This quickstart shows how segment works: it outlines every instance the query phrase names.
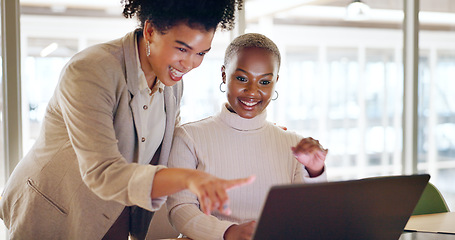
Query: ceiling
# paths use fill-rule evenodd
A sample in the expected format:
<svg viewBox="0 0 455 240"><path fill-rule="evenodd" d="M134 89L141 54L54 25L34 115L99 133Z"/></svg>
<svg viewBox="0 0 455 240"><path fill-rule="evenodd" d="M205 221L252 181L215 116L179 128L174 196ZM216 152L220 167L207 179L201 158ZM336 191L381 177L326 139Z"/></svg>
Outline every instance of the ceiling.
<svg viewBox="0 0 455 240"><path fill-rule="evenodd" d="M364 27L373 28L401 28L403 19L403 1L395 0L361 0L371 8L370 18L360 21L352 21L346 20L346 6L353 0L281 0L278 5L276 0L247 0L245 4L245 14L247 23L257 23L262 19L268 19L277 24L307 25L322 26ZM39 1L33 0L21 0L21 13L27 15L73 16L86 17L117 18L122 18L122 5L120 0L43 0ZM455 30L455 0L420 0L420 28L426 30Z"/></svg>

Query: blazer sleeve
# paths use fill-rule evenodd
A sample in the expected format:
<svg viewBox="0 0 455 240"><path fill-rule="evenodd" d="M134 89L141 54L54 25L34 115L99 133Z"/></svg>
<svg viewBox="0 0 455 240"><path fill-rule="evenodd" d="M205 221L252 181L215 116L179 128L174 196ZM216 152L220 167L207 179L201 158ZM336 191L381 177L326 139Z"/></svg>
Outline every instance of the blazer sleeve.
<svg viewBox="0 0 455 240"><path fill-rule="evenodd" d="M227 221L223 221L211 215L204 214L200 209L199 203L196 195L187 190L185 190L169 196L167 203L170 221L176 230L188 237L200 240L212 240L217 239L222 240L225 232L229 227L235 223ZM197 157L197 153L192 139L182 126L175 129L174 139L168 165L168 167L172 167L196 169L198 164Z"/></svg>
<svg viewBox="0 0 455 240"><path fill-rule="evenodd" d="M84 182L96 195L105 200L113 200L128 206L135 205L151 211L157 210L164 202L166 198L151 199L152 183L156 172L162 170L163 166L141 165L134 163L128 163L119 150L118 141L114 127L114 113L121 107L125 108L130 106L118 106L121 99L129 98L124 75L125 68L118 59L102 51L95 52L95 54L77 54L63 70L56 92L57 99L70 141L77 157L82 178ZM125 127L125 131L134 133L134 124Z"/></svg>

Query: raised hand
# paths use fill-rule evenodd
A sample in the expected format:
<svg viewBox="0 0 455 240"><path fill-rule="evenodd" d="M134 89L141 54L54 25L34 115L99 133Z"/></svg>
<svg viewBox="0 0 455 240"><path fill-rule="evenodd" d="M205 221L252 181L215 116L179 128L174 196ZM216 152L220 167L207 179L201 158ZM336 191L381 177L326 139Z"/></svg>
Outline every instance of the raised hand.
<svg viewBox="0 0 455 240"><path fill-rule="evenodd" d="M319 176L323 171L325 159L329 149L324 149L318 140L309 137L307 138L303 138L296 146L291 148L292 151L297 160L304 165L311 177Z"/></svg>
<svg viewBox="0 0 455 240"><path fill-rule="evenodd" d="M224 235L224 239L227 240L249 240L251 239L254 232L254 230L256 226L256 221L252 221L238 225L233 225L229 227L226 231Z"/></svg>

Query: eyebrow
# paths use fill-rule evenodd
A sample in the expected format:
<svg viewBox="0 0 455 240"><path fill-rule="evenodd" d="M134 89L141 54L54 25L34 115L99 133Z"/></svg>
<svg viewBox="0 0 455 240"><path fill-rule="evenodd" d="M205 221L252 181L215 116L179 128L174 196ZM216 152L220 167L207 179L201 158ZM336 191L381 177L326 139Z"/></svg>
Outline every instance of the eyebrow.
<svg viewBox="0 0 455 240"><path fill-rule="evenodd" d="M189 50L193 50L193 48L184 42L182 41L176 40L175 42L179 44L186 46L184 47L191 49ZM211 47L210 47L207 49L200 52L207 52L211 50Z"/></svg>
<svg viewBox="0 0 455 240"><path fill-rule="evenodd" d="M240 68L237 68L236 71L240 71L246 74L248 74L248 72ZM267 73L260 76L264 77L267 76L272 76L273 78L273 73Z"/></svg>

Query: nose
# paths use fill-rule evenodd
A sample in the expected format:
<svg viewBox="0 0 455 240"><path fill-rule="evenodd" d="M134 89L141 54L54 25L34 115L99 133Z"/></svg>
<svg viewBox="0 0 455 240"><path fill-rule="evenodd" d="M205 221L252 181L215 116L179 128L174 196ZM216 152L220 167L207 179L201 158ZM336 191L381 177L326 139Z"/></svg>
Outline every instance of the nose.
<svg viewBox="0 0 455 240"><path fill-rule="evenodd" d="M259 90L258 86L253 82L255 81L251 81L247 83L245 87L244 92L248 94L249 95L253 96L259 94Z"/></svg>
<svg viewBox="0 0 455 240"><path fill-rule="evenodd" d="M191 70L192 66L191 68L192 65L190 57L186 56L180 61L180 63L185 71L187 71Z"/></svg>
<svg viewBox="0 0 455 240"><path fill-rule="evenodd" d="M194 68L198 67L200 65L202 60L198 60L195 56L191 55L187 55L181 60L181 64L185 71L187 72Z"/></svg>

